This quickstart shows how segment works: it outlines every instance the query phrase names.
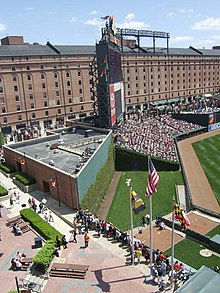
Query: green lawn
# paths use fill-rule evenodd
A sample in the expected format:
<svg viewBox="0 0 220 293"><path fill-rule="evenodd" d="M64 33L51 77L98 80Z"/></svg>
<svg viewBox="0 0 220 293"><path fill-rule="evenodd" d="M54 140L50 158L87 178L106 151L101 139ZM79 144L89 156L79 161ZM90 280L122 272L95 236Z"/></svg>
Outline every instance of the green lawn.
<svg viewBox="0 0 220 293"><path fill-rule="evenodd" d="M213 255L210 257L204 257L199 254L200 250L207 248L198 243L188 238L187 238L175 245L174 251L174 257L184 263L196 269L198 269L203 265L210 268L216 265L220 266L220 257ZM164 254L171 255L171 249L167 250L169 251L164 252Z"/></svg>
<svg viewBox="0 0 220 293"><path fill-rule="evenodd" d="M208 233L205 235L211 238L217 234L219 234L220 236L220 225L219 225L216 227Z"/></svg>
<svg viewBox="0 0 220 293"><path fill-rule="evenodd" d="M220 170L220 158L219 154L220 146L220 135L216 135L216 136L211 137L195 143L193 143L193 147L198 157L201 164L210 184L213 191L217 199L219 204L220 204L220 182L219 178Z"/></svg>
<svg viewBox="0 0 220 293"><path fill-rule="evenodd" d="M147 209L136 215L133 214L134 227L141 226L141 217L147 213L149 213L149 199L145 196L145 192L146 188L148 175L147 172L124 172L117 187L116 193L107 217L107 221L110 221L120 229L124 231L130 229L130 216L129 193L129 189L126 185L126 179L130 178L132 187L143 200L146 204ZM170 213L172 210L172 199L175 194L175 184L181 185L183 182L182 175L180 171L176 172L158 172L160 177L160 181L157 187L158 192L152 195L153 218L156 218L158 216L163 216Z"/></svg>

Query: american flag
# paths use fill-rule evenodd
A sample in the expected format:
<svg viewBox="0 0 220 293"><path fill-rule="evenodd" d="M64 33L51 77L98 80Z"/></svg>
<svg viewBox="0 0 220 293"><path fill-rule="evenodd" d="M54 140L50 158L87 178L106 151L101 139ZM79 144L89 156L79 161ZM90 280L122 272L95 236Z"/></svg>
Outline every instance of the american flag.
<svg viewBox="0 0 220 293"><path fill-rule="evenodd" d="M157 192L157 191L156 187L159 182L159 176L150 158L149 160L149 169L148 182L146 190L146 196L150 197L153 193Z"/></svg>

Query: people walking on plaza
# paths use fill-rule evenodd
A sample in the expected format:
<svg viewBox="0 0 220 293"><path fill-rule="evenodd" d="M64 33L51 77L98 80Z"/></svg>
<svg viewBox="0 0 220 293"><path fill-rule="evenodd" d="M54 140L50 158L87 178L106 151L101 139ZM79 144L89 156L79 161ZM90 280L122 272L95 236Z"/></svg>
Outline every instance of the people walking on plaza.
<svg viewBox="0 0 220 293"><path fill-rule="evenodd" d="M44 215L44 219L47 223L48 221L48 216L46 212Z"/></svg>
<svg viewBox="0 0 220 293"><path fill-rule="evenodd" d="M157 275L157 272L154 264L152 264L150 268L150 273L152 278L152 282L155 282L155 279Z"/></svg>
<svg viewBox="0 0 220 293"><path fill-rule="evenodd" d="M13 194L12 196L11 194L10 199L10 208L13 208L14 206Z"/></svg>
<svg viewBox="0 0 220 293"><path fill-rule="evenodd" d="M66 237L67 236L63 235L62 240L62 244L65 250L67 248L68 240L67 242Z"/></svg>
<svg viewBox="0 0 220 293"><path fill-rule="evenodd" d="M150 215L149 214L145 214L147 215L145 216L147 225L149 225L150 221Z"/></svg>
<svg viewBox="0 0 220 293"><path fill-rule="evenodd" d="M76 228L74 228L73 231L73 242L76 243L77 243L77 241L76 234L77 236Z"/></svg>
<svg viewBox="0 0 220 293"><path fill-rule="evenodd" d="M85 233L84 238L85 244L85 248L88 247L89 242L90 238L88 234L89 233Z"/></svg>
<svg viewBox="0 0 220 293"><path fill-rule="evenodd" d="M60 251L61 244L61 241L59 237L60 236L56 236L56 245Z"/></svg>
<svg viewBox="0 0 220 293"><path fill-rule="evenodd" d="M54 222L54 221L51 211L49 211L48 220L50 222Z"/></svg>

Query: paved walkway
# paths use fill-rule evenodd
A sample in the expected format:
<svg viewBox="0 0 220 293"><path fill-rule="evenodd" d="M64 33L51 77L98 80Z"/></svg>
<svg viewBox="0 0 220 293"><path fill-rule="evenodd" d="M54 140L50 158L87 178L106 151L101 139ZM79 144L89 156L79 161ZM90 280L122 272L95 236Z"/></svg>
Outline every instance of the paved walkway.
<svg viewBox="0 0 220 293"><path fill-rule="evenodd" d="M95 231L90 231L90 240L89 247L85 249L84 244L83 235L77 235L78 243L71 242L72 238L72 228L71 224L75 215L73 211L62 204L60 208L58 202L54 200L48 195L46 195L47 203L48 208L52 211L52 215L54 219L50 224L68 238L69 244L67 249L62 249L59 259L55 257L54 261L59 262L86 264L90 266L86 276L85 280L70 279L62 278L52 278L46 279L33 276L29 273L25 272L15 272L9 270L11 257L14 257L17 251L23 252L28 256L34 256L38 251L32 247L36 236L35 231L30 231L21 236L14 236L10 229L5 225L6 219L19 214L23 204L27 204L30 197L34 196L37 206L45 195L38 190L30 193L30 194L19 191L21 197L19 202L10 209L9 198L1 202L5 206L2 210L3 217L0 220L2 232L2 241L0 241L0 252L4 253L0 259L0 277L1 287L0 292L6 292L15 288L14 276L18 276L20 278L35 282L42 285L42 292L49 293L94 292L155 292L157 288L157 284L152 284L150 280L149 268L144 259L138 264L133 267L130 264L129 252L125 249L120 248L118 243L115 243L103 237L97 238ZM172 232L168 229L160 233L154 228L154 246L162 250L167 248L162 246L163 242L170 243L170 240L165 241L167 237ZM0 171L0 184L13 190L18 190L9 178L5 177ZM137 235L144 243L148 244L149 232L148 226L141 234ZM202 223L200 213L189 217L196 230L198 222ZM207 227L207 219L203 219L203 225ZM176 239L182 239L182 235L177 234ZM214 226L218 224L215 221Z"/></svg>
<svg viewBox="0 0 220 293"><path fill-rule="evenodd" d="M84 249L84 242L83 235L77 235L78 243L71 243L72 231L71 223L75 215L73 211L62 204L60 208L57 202L47 195L47 206L52 211L52 215L54 219L50 224L67 237L69 244L67 249L62 249L60 256L54 261L89 264L90 267L85 280L80 280L60 278L50 278L47 280L31 276L31 274L26 272L18 272L10 271L10 261L15 255L17 251L23 252L28 256L34 256L38 251L32 248L34 244L34 239L37 235L32 230L20 236L15 236L5 224L8 218L18 215L24 204L28 205L28 199L33 196L35 198L37 206L45 195L38 190L30 193L24 193L18 190L9 178L5 177L0 171L0 180L1 184L19 192L20 196L20 203L15 203L13 207L10 207L9 198L1 202L4 207L2 210L1 226L2 230L2 241L0 241L0 252L4 253L0 260L0 281L2 285L0 292L6 292L15 288L15 281L13 280L16 275L19 278L42 284L42 292L48 293L51 292L61 292L65 293L76 292L130 292L134 291L139 292L152 292L157 288L156 284L151 285L148 267L144 261L132 267L130 264L129 254L126 249L120 248L118 243L113 243L103 237L97 238L93 230L90 233L90 243L88 248Z"/></svg>

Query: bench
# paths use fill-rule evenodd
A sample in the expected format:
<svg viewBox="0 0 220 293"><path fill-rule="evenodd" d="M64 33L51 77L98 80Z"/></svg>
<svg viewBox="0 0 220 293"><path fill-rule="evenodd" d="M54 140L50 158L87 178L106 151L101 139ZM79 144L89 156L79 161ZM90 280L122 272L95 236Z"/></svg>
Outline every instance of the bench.
<svg viewBox="0 0 220 293"><path fill-rule="evenodd" d="M22 221L22 219L20 215L18 216L16 216L7 220L6 225L6 226L11 227L16 223L21 223Z"/></svg>
<svg viewBox="0 0 220 293"><path fill-rule="evenodd" d="M85 277L85 273L81 272L65 271L51 271L50 274L51 277L60 277L75 278L84 279Z"/></svg>
<svg viewBox="0 0 220 293"><path fill-rule="evenodd" d="M61 277L79 278L84 279L85 277L86 271L88 270L89 266L87 265L71 264L61 263L54 263L51 268L50 272L50 276Z"/></svg>
<svg viewBox="0 0 220 293"><path fill-rule="evenodd" d="M60 263L53 263L52 267L50 268L53 270L66 270L79 271L86 272L88 270L89 266L87 265L74 264Z"/></svg>

